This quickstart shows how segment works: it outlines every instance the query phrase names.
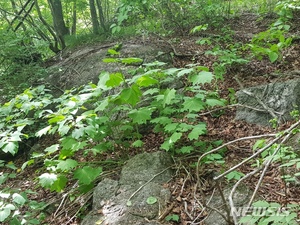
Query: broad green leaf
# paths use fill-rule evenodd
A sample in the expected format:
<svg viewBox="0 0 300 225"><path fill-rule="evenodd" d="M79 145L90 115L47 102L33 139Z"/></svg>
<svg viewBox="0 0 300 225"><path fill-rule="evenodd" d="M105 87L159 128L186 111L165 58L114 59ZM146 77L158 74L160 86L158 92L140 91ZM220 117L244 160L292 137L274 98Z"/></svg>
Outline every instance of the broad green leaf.
<svg viewBox="0 0 300 225"><path fill-rule="evenodd" d="M57 151L58 149L59 151L59 144L55 144L51 146L46 148L47 149L43 150L49 154L51 154Z"/></svg>
<svg viewBox="0 0 300 225"><path fill-rule="evenodd" d="M116 58L104 58L102 61L105 63L118 63L120 60Z"/></svg>
<svg viewBox="0 0 300 225"><path fill-rule="evenodd" d="M278 54L275 52L271 51L268 55L270 60L272 63L276 61L278 58Z"/></svg>
<svg viewBox="0 0 300 225"><path fill-rule="evenodd" d="M156 118L151 120L151 123L156 123L164 125L168 124L172 122L172 121L173 120L168 117L161 116L163 117L158 117Z"/></svg>
<svg viewBox="0 0 300 225"><path fill-rule="evenodd" d="M170 123L172 124L167 124L164 128L164 130L167 132L171 132L169 133L176 131L179 125L179 123Z"/></svg>
<svg viewBox="0 0 300 225"><path fill-rule="evenodd" d="M101 103L94 111L96 112L105 110L106 108L109 104L109 100L110 99L106 98L105 99L101 101Z"/></svg>
<svg viewBox="0 0 300 225"><path fill-rule="evenodd" d="M4 144L4 148L2 150L3 152L8 153L8 152L12 154L13 155L15 155L17 153L18 149L18 143L16 142L8 142L5 146Z"/></svg>
<svg viewBox="0 0 300 225"><path fill-rule="evenodd" d="M178 153L187 154L191 153L194 149L192 146L185 146L181 148L177 151Z"/></svg>
<svg viewBox="0 0 300 225"><path fill-rule="evenodd" d="M156 203L157 202L157 198L152 196L150 197L148 197L146 201L148 203L146 204L152 205Z"/></svg>
<svg viewBox="0 0 300 225"><path fill-rule="evenodd" d="M225 105L224 102L218 99L214 99L208 98L207 100L206 98L206 103L207 105L212 107L217 106L224 106Z"/></svg>
<svg viewBox="0 0 300 225"><path fill-rule="evenodd" d="M143 141L139 140L138 140L133 143L132 144L133 147L142 147L143 145Z"/></svg>
<svg viewBox="0 0 300 225"><path fill-rule="evenodd" d="M174 214L170 215L169 214L166 218L166 221L172 221L179 222L180 217L178 215Z"/></svg>
<svg viewBox="0 0 300 225"><path fill-rule="evenodd" d="M4 222L9 216L11 214L11 210L6 208L1 210L0 211L0 222Z"/></svg>
<svg viewBox="0 0 300 225"><path fill-rule="evenodd" d="M266 146L266 140L264 139L259 139L261 140L257 140L253 146L252 149L255 150L262 148L265 146Z"/></svg>
<svg viewBox="0 0 300 225"><path fill-rule="evenodd" d="M110 77L109 78L109 73L107 72L102 72L99 76L99 80L97 86L99 88L103 90L106 90L111 89L106 86L106 84L107 80L108 81Z"/></svg>
<svg viewBox="0 0 300 225"><path fill-rule="evenodd" d="M180 77L186 74L189 74L195 70L192 68L188 68L190 69L184 69L179 72L178 72L177 76Z"/></svg>
<svg viewBox="0 0 300 225"><path fill-rule="evenodd" d="M122 73L113 73L109 75L109 79L107 80L106 85L108 87L115 87L119 86L123 81L124 83L124 77Z"/></svg>
<svg viewBox="0 0 300 225"><path fill-rule="evenodd" d="M149 76L143 76L139 78L138 78L136 82L137 85L141 87L147 87L158 83L158 80L155 79Z"/></svg>
<svg viewBox="0 0 300 225"><path fill-rule="evenodd" d="M87 185L91 183L99 176L102 171L102 169L101 167L95 168L93 168L89 166L85 166L85 167L75 170L74 174L74 178L78 179L80 184L82 184Z"/></svg>
<svg viewBox="0 0 300 225"><path fill-rule="evenodd" d="M183 133L175 132L174 132L169 139L169 143L172 144L176 142L181 138L182 134Z"/></svg>
<svg viewBox="0 0 300 225"><path fill-rule="evenodd" d="M120 53L113 49L108 49L107 52L109 55L119 55Z"/></svg>
<svg viewBox="0 0 300 225"><path fill-rule="evenodd" d="M135 106L140 100L140 98L142 94L138 86L136 85L132 85L132 87L124 89L122 91L120 95L120 100L133 106Z"/></svg>
<svg viewBox="0 0 300 225"><path fill-rule="evenodd" d="M37 132L36 132L35 136L38 137L40 137L46 134L47 134L47 132L53 127L50 125L42 129Z"/></svg>
<svg viewBox="0 0 300 225"><path fill-rule="evenodd" d="M51 186L50 190L52 191L61 192L66 185L68 181L68 179L63 175L58 176L57 178Z"/></svg>
<svg viewBox="0 0 300 225"><path fill-rule="evenodd" d="M184 108L184 110L186 110L190 112L198 112L204 109L204 104L205 104L202 99L196 98L186 98L183 104Z"/></svg>
<svg viewBox="0 0 300 225"><path fill-rule="evenodd" d="M149 95L153 95L154 94L159 93L159 89L157 88L152 88L150 89L149 89L144 92L143 93L144 96Z"/></svg>
<svg viewBox="0 0 300 225"><path fill-rule="evenodd" d="M211 82L214 78L214 77L213 73L205 71L201 71L200 73L193 75L190 76L190 80L193 84L194 85L209 83L211 83Z"/></svg>
<svg viewBox="0 0 300 225"><path fill-rule="evenodd" d="M63 171L69 171L71 169L75 168L78 164L79 163L75 160L71 159L68 159L64 160L59 160L59 163L57 165L57 169L59 169Z"/></svg>
<svg viewBox="0 0 300 225"><path fill-rule="evenodd" d="M171 104L173 99L175 98L176 90L174 89L166 89L166 91L164 93L163 106L165 107L167 105Z"/></svg>
<svg viewBox="0 0 300 225"><path fill-rule="evenodd" d="M207 129L206 128L206 124L202 123L197 125L196 125L191 132L190 132L188 136L189 140L196 140L198 139L200 135L206 134Z"/></svg>
<svg viewBox="0 0 300 225"><path fill-rule="evenodd" d="M49 188L50 188L53 183L57 180L57 175L53 173L45 173L39 176L39 183L40 183L42 187Z"/></svg>
<svg viewBox="0 0 300 225"><path fill-rule="evenodd" d="M55 123L57 123L64 120L65 118L65 116L63 115L51 115L54 117L48 120L49 125L50 124Z"/></svg>
<svg viewBox="0 0 300 225"><path fill-rule="evenodd" d="M26 199L21 195L17 193L15 193L12 195L13 201L14 202L20 205L24 205L26 201Z"/></svg>
<svg viewBox="0 0 300 225"><path fill-rule="evenodd" d="M139 58L125 58L121 59L121 62L124 64L139 64L143 63L143 59Z"/></svg>
<svg viewBox="0 0 300 225"><path fill-rule="evenodd" d="M138 108L140 109L135 109L128 113L128 117L132 119L133 121L133 123L141 124L145 124L147 121L151 119L151 115L153 111L153 109L147 108Z"/></svg>
<svg viewBox="0 0 300 225"><path fill-rule="evenodd" d="M170 69L166 69L164 72L165 74L169 75L173 75L177 72L182 70L179 68L168 68Z"/></svg>
<svg viewBox="0 0 300 225"><path fill-rule="evenodd" d="M252 205L256 207L264 207L268 208L270 206L268 202L266 201L260 200L255 202L252 204Z"/></svg>

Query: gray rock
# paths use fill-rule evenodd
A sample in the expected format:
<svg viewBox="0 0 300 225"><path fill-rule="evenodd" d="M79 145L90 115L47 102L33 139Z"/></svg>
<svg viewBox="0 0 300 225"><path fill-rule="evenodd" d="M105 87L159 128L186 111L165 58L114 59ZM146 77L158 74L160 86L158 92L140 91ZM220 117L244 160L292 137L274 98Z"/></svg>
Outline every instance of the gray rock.
<svg viewBox="0 0 300 225"><path fill-rule="evenodd" d="M251 195L250 191L248 187L244 185L240 185L237 189L235 193L234 192L233 201L236 208L240 207L247 206L247 204L250 199ZM228 223L220 214L215 211L212 210L208 217L205 220L205 224L208 225L228 225ZM212 198L209 204L210 207L218 209L223 215L226 215L224 204L221 197L219 193L215 193L215 194ZM223 191L224 196L226 200L227 200L231 191L231 187L229 187Z"/></svg>
<svg viewBox="0 0 300 225"><path fill-rule="evenodd" d="M261 125L266 126L270 125L269 121L274 118L274 114L277 117L279 122L287 121L292 119L290 112L296 109L299 110L300 104L300 79L296 79L283 82L273 83L245 89L237 92L238 103L247 106L257 109L260 111L244 107L238 107L236 114L236 120L244 120L249 123L253 123ZM246 93L253 93L250 95ZM253 94L255 96L250 96ZM261 101L263 105L259 102ZM269 110L264 109L268 108Z"/></svg>
<svg viewBox="0 0 300 225"><path fill-rule="evenodd" d="M169 190L162 187L162 184L171 179L173 174L170 168L172 164L172 160L170 156L163 152L157 152L155 153L145 153L137 155L128 161L122 170L121 174L120 181L105 179L98 184L93 193L93 211L88 214L84 219L81 224L82 225L96 224L117 225L130 225L134 224L147 225L161 225L156 219L158 218L160 212L162 212L171 196L171 194ZM150 197L155 197L158 201L153 204L148 204L146 200Z"/></svg>
<svg viewBox="0 0 300 225"><path fill-rule="evenodd" d="M87 47L71 53L65 60L63 57L60 63L56 64L48 69L50 75L47 81L53 85L61 89L69 89L83 85L85 85L90 82L96 83L98 82L98 78L101 72L107 72L112 73L117 72L121 72L125 75L128 75L128 71L138 67L134 66L123 65L119 63L107 63L103 62L103 58L108 58L111 56L107 56L107 50L113 47L113 43L108 45L103 45ZM167 52L171 51L167 49L163 50L155 46L129 43L123 43L120 58L134 57L143 59L144 64L158 60L163 61L168 64L172 64L172 60L170 54L160 54L162 51ZM161 57L161 55L170 56L168 57Z"/></svg>

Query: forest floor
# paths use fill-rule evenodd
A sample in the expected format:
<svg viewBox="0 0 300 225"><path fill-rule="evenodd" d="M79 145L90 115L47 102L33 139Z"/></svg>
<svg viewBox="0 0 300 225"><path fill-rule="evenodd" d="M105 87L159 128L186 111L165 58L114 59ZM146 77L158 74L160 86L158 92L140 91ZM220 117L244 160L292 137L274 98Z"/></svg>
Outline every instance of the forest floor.
<svg viewBox="0 0 300 225"><path fill-rule="evenodd" d="M266 58L259 60L253 59L249 63L241 65L231 65L224 76L224 80L217 83L219 93L222 97L231 101L232 95L229 90L239 91L243 87L254 86L267 83L295 78L298 74L293 72L300 70L300 42L294 42L291 46L282 52L282 60L272 63ZM176 157L177 173L173 180L165 185L172 191L172 199L170 203L170 214L176 214L180 216L180 222L175 224L205 224L205 218L209 212L201 212L201 208L195 199L201 199L196 186L197 181L196 170L193 166L197 162L199 155L192 155ZM293 121L281 125L277 128L264 127L235 120L235 107L227 107L221 116L215 117L210 113L200 115L199 120L206 123L208 132L202 139L210 142L221 140L225 143L243 137L279 132L289 127ZM34 199L40 201L52 202L52 210L47 220L51 225L66 224L79 224L81 216L89 210L91 202L91 195L82 196L81 201L68 203L63 194L57 194L40 189ZM186 36L173 36L168 40L175 40L171 46L175 52L174 61L174 67L183 67L188 64L195 63L211 68L216 60L216 56L200 54L215 47L207 45L200 45L195 42L199 37L187 34ZM295 186L288 186L282 179L278 165L274 164L270 168L263 181L258 193L261 198L269 202L277 202L281 204L292 203L300 204L300 189ZM270 17L260 18L251 14L245 14L237 18L233 18L223 22L232 29L231 40L222 39L219 44L225 46L234 43L248 43L253 35L266 30L274 18ZM228 146L225 154L226 168L232 167L246 157L253 154L252 147L255 140L244 140ZM208 165L208 168L202 168L201 180L204 192L209 197L215 188L212 181L212 174L224 168ZM9 185L13 187L22 187L22 189L35 189L36 182L30 179L31 175L36 173L38 167L29 167L22 176L24 180L13 180ZM161 139L157 134L151 133L143 140L148 151L158 151ZM155 36L150 36L146 41L161 45L170 45L165 39ZM255 176L247 180L246 185L254 190L260 176ZM117 177L121 167L113 167L112 169L107 168L107 176ZM250 164L246 164L238 170L246 174L253 170ZM47 146L54 141L55 137L42 138L41 144ZM223 35L220 30L210 30L209 35ZM122 157L122 153L115 152L114 158ZM98 158L106 159L112 156L105 155ZM19 158L19 164L22 165L23 160ZM132 150L131 155L139 153ZM296 29L296 25L290 30ZM73 184L69 184L71 190ZM137 42L140 38L135 38Z"/></svg>

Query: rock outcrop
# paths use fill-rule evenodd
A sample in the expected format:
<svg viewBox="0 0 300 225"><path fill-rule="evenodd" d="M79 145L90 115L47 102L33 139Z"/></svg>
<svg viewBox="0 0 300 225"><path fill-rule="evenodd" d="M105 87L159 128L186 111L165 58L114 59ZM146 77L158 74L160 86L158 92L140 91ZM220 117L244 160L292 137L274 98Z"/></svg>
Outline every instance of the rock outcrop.
<svg viewBox="0 0 300 225"><path fill-rule="evenodd" d="M157 152L155 153L145 153L137 155L128 161L122 170L120 180L105 179L100 182L94 191L93 198L93 210L84 219L81 224L82 225L104 224L109 225L136 225L140 224L147 225L160 225L158 218L165 208L171 196L170 191L161 186L172 178L173 173L171 169L172 161L171 156L163 152Z"/></svg>

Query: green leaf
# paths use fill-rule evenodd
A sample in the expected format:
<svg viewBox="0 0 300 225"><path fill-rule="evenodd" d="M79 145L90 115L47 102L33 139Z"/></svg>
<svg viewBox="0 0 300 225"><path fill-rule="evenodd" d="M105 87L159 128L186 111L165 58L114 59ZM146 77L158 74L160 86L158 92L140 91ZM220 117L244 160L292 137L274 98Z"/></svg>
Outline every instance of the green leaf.
<svg viewBox="0 0 300 225"><path fill-rule="evenodd" d="M49 119L48 122L49 124L56 123L57 123L64 120L65 118L65 116L63 115L53 115L53 118Z"/></svg>
<svg viewBox="0 0 300 225"><path fill-rule="evenodd" d="M176 131L179 125L179 123L170 123L172 124L167 124L164 128L165 131L170 133Z"/></svg>
<svg viewBox="0 0 300 225"><path fill-rule="evenodd" d="M183 147L178 150L177 149L177 153L188 154L190 153L195 149L191 146L185 146Z"/></svg>
<svg viewBox="0 0 300 225"><path fill-rule="evenodd" d="M132 203L129 199L126 204L128 207L132 206Z"/></svg>
<svg viewBox="0 0 300 225"><path fill-rule="evenodd" d="M141 87L147 87L158 83L158 80L155 79L149 76L143 76L139 78L138 78L136 82L137 85Z"/></svg>
<svg viewBox="0 0 300 225"><path fill-rule="evenodd" d="M93 168L89 166L85 166L85 167L75 170L74 174L74 178L78 179L80 184L88 185L89 184L95 180L100 174L102 172L102 168L101 167L95 168Z"/></svg>
<svg viewBox="0 0 300 225"><path fill-rule="evenodd" d="M173 120L168 117L160 116L162 117L158 117L156 118L151 120L151 123L157 123L163 125L164 125L168 124L172 122L172 121Z"/></svg>
<svg viewBox="0 0 300 225"><path fill-rule="evenodd" d="M143 141L139 140L138 140L133 143L132 144L133 147L142 147L143 145Z"/></svg>
<svg viewBox="0 0 300 225"><path fill-rule="evenodd" d="M188 136L189 140L197 140L201 134L202 135L205 134L207 130L206 128L206 124L202 123L197 125L193 128L193 129L189 134Z"/></svg>
<svg viewBox="0 0 300 225"><path fill-rule="evenodd" d="M188 69L184 69L179 72L178 72L177 76L180 77L186 74L189 74L194 71L194 68L190 68Z"/></svg>
<svg viewBox="0 0 300 225"><path fill-rule="evenodd" d="M53 183L57 180L57 175L52 173L45 173L39 176L39 183L40 183L42 187L49 188L50 188Z"/></svg>
<svg viewBox="0 0 300 225"><path fill-rule="evenodd" d="M107 87L115 87L119 86L123 81L124 83L124 77L122 73L113 73L109 75L109 79L105 82L107 83L105 83Z"/></svg>
<svg viewBox="0 0 300 225"><path fill-rule="evenodd" d="M165 93L164 91L163 107L172 103L172 101L175 97L176 90L174 89L166 89Z"/></svg>
<svg viewBox="0 0 300 225"><path fill-rule="evenodd" d="M128 113L128 117L132 119L133 121L133 123L141 124L145 124L147 121L151 119L151 115L153 111L153 109L147 108L138 108L140 109L135 109L131 111Z"/></svg>
<svg viewBox="0 0 300 225"><path fill-rule="evenodd" d="M116 58L104 58L102 61L105 63L118 63L120 60Z"/></svg>
<svg viewBox="0 0 300 225"><path fill-rule="evenodd" d="M211 82L214 78L214 77L213 73L205 71L201 71L200 73L193 75L190 76L190 80L193 84L194 85L209 83L211 83Z"/></svg>
<svg viewBox="0 0 300 225"><path fill-rule="evenodd" d="M183 104L184 108L183 109L188 111L191 112L198 112L204 109L204 106L205 104L202 99L196 98L186 98Z"/></svg>
<svg viewBox="0 0 300 225"><path fill-rule="evenodd" d="M51 146L46 148L47 149L43 150L49 154L51 154L57 151L58 149L59 151L59 144L55 144Z"/></svg>
<svg viewBox="0 0 300 225"><path fill-rule="evenodd" d="M178 215L174 214L170 215L169 214L166 218L165 217L166 221L172 221L179 222L180 217Z"/></svg>
<svg viewBox="0 0 300 225"><path fill-rule="evenodd" d="M103 90L107 90L111 89L106 86L106 82L108 81L110 77L109 78L109 73L107 72L102 72L99 76L99 80L97 86L99 88Z"/></svg>
<svg viewBox="0 0 300 225"><path fill-rule="evenodd" d="M119 55L120 53L113 49L108 49L107 51L108 55L112 55L111 56L115 55Z"/></svg>
<svg viewBox="0 0 300 225"><path fill-rule="evenodd" d="M211 107L218 106L224 106L225 105L224 102L218 99L212 99L208 98L207 100L206 98L206 104Z"/></svg>
<svg viewBox="0 0 300 225"><path fill-rule="evenodd" d="M168 151L174 144L176 142L181 138L182 134L183 133L175 132L160 146L164 149Z"/></svg>
<svg viewBox="0 0 300 225"><path fill-rule="evenodd" d="M140 100L140 98L142 94L138 86L134 84L132 87L124 89L122 91L120 95L120 99L125 103L127 103L133 106L135 106Z"/></svg>
<svg viewBox="0 0 300 225"><path fill-rule="evenodd" d="M57 169L59 169L63 171L68 171L74 168L78 165L78 162L75 160L71 159L67 159L65 160L59 160L59 163L57 165Z"/></svg>
<svg viewBox="0 0 300 225"><path fill-rule="evenodd" d="M254 151L258 149L263 148L265 145L266 147L266 140L264 139L260 139L262 140L257 140L253 146L252 148Z"/></svg>
<svg viewBox="0 0 300 225"><path fill-rule="evenodd" d="M270 60L272 63L276 61L278 58L278 54L275 52L271 51L268 55Z"/></svg>
<svg viewBox="0 0 300 225"><path fill-rule="evenodd" d="M96 108L94 111L96 112L105 110L106 108L109 104L109 100L110 99L106 98L100 102L102 103L97 107Z"/></svg>
<svg viewBox="0 0 300 225"><path fill-rule="evenodd" d="M9 216L11 214L11 210L6 208L2 210L0 210L0 222L4 222Z"/></svg>
<svg viewBox="0 0 300 225"><path fill-rule="evenodd" d="M12 154L13 155L15 155L17 153L18 149L18 143L16 142L8 142L5 146L4 144L4 148L2 150L3 152L8 153L8 152Z"/></svg>
<svg viewBox="0 0 300 225"><path fill-rule="evenodd" d="M121 58L121 63L126 64L139 64L143 63L143 59L139 58L123 58L122 60Z"/></svg>
<svg viewBox="0 0 300 225"><path fill-rule="evenodd" d="M37 132L36 132L35 136L38 137L40 137L46 134L47 134L47 132L53 127L50 125L42 129Z"/></svg>
<svg viewBox="0 0 300 225"><path fill-rule="evenodd" d="M17 193L15 193L12 195L13 201L14 202L20 205L24 205L26 201L26 199L21 195Z"/></svg>
<svg viewBox="0 0 300 225"><path fill-rule="evenodd" d="M153 196L149 197L148 197L146 201L148 203L146 204L152 205L156 203L157 202L157 198L155 197L151 197Z"/></svg>
<svg viewBox="0 0 300 225"><path fill-rule="evenodd" d="M68 179L63 175L58 176L57 178L51 186L50 190L52 191L61 192L66 185L68 181Z"/></svg>

